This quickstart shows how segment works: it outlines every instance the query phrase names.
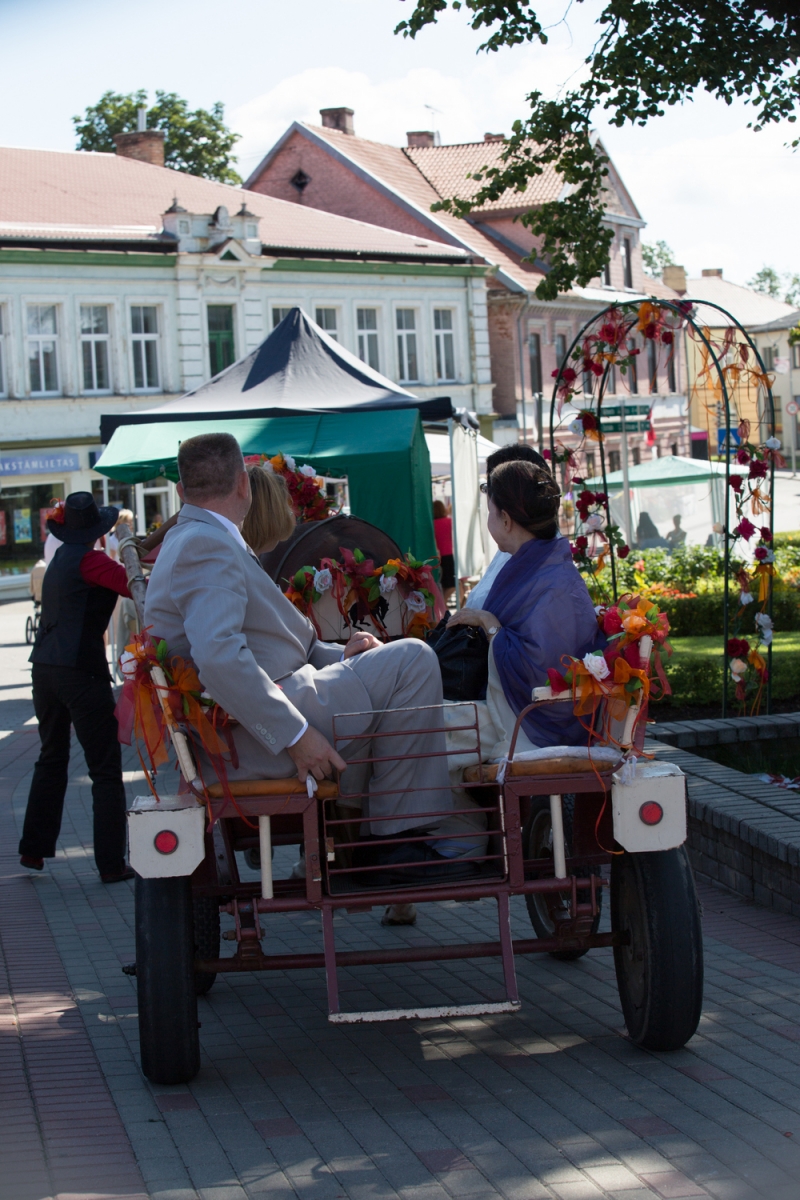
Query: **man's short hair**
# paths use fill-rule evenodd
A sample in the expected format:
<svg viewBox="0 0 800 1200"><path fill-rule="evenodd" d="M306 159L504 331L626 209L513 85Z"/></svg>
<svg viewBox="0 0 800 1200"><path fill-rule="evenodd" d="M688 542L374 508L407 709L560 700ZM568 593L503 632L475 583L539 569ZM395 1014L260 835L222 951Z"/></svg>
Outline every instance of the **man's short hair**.
<svg viewBox="0 0 800 1200"><path fill-rule="evenodd" d="M501 464L514 461L523 461L528 462L549 472L550 468L549 464L536 450L524 443L513 443L501 447L486 458L486 471L487 477Z"/></svg>
<svg viewBox="0 0 800 1200"><path fill-rule="evenodd" d="M209 433L194 436L182 442L179 447L177 459L180 478L186 499L189 503L196 501L201 503L217 497L227 496L235 489L239 475L244 469L242 451L236 439L229 433Z"/></svg>

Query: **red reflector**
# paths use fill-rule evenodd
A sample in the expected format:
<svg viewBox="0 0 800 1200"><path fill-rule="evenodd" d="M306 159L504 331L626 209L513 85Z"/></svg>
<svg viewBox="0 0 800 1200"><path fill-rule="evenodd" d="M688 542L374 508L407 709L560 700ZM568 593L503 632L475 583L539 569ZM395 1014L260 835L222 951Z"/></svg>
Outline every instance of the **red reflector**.
<svg viewBox="0 0 800 1200"><path fill-rule="evenodd" d="M645 803L640 807L639 814L640 818L645 825L652 826L657 825L662 819L664 814L662 806L653 800Z"/></svg>
<svg viewBox="0 0 800 1200"><path fill-rule="evenodd" d="M157 851L165 855L173 853L177 848L179 839L174 832L167 830L163 830L154 837L154 845Z"/></svg>

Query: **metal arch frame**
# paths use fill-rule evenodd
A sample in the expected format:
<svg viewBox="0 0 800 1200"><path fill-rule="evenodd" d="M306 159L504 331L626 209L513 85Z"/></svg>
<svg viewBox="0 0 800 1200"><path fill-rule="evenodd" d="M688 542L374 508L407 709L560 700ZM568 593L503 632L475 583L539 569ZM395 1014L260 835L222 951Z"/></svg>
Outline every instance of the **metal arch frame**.
<svg viewBox="0 0 800 1200"><path fill-rule="evenodd" d="M715 367L724 404L726 428L725 449L724 552L723 649L723 678L722 717L727 716L728 696L728 663L727 646L729 630L730 508L731 417L730 399L722 364L712 344L693 314L698 306L717 311L740 333L751 350L762 374L766 376L765 365L753 340L738 320L722 306L707 301L690 299L682 301L681 305L692 304L692 310L688 313L676 302L654 298L651 303L670 310L689 326L705 347ZM555 412L564 369L571 362L573 353L591 327L608 313L638 306L642 301L631 301L621 303L615 302L598 311L581 326L558 369L551 398L549 427L551 460L554 470L556 465L555 430ZM607 524L611 524L601 413L610 364L606 364L598 389L596 411L603 490L606 495L605 507ZM775 414L772 387L766 386L766 417L770 438L775 432ZM769 529L772 536L774 517L774 460L770 459L769 475L771 503L769 514ZM766 713L771 713L772 641L767 648L768 677L767 682ZM613 595L616 602L618 595L615 556L613 552L610 556ZM768 599L768 614L773 614L773 583L770 575ZM687 371L687 413L691 412L690 384Z"/></svg>

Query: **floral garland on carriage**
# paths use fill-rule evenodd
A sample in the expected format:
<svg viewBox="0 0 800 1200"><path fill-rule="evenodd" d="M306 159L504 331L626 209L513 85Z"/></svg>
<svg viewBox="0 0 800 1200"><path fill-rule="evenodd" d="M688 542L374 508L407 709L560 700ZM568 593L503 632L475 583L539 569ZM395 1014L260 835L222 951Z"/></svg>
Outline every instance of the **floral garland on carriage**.
<svg viewBox="0 0 800 1200"><path fill-rule="evenodd" d="M336 514L339 510L335 502L327 495L325 481L309 463L298 467L294 458L290 454L279 453L272 456L264 454L245 455L244 461L246 466L257 465L268 471L281 475L286 482L292 508L298 523L324 520Z"/></svg>

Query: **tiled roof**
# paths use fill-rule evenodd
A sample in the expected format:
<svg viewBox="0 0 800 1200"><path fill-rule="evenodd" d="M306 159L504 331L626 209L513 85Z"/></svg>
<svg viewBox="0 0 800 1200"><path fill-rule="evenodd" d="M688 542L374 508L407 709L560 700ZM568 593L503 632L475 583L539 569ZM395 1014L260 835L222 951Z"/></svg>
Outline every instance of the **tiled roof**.
<svg viewBox="0 0 800 1200"><path fill-rule="evenodd" d="M521 289L533 290L543 277L542 272L531 264L522 262L523 255L515 255L470 223L445 212L430 213L430 208L441 196L401 148L374 142L327 128L308 125L306 127L380 180L398 194L415 205L431 220L441 227L443 236L450 234L473 253L482 257L508 274Z"/></svg>
<svg viewBox="0 0 800 1200"><path fill-rule="evenodd" d="M479 142L473 143L426 147L407 147L402 153L412 160L441 198L457 197L463 199L472 199L483 184L466 176L481 172L484 167L501 167L504 142ZM505 192L498 200L485 203L475 213L525 208L558 199L563 189L563 181L553 167L547 167L541 175L531 178L523 192L511 190Z"/></svg>
<svg viewBox="0 0 800 1200"><path fill-rule="evenodd" d="M687 279L686 298L718 304L745 326L761 325L790 315L794 310L793 306L746 287L732 283L720 276L703 276L698 279ZM723 315L701 304L698 310L699 318L711 327L724 327L729 323Z"/></svg>
<svg viewBox="0 0 800 1200"><path fill-rule="evenodd" d="M411 259L468 259L468 253L436 239L424 239L179 172L111 154L0 148L0 234L7 245L12 239L76 241L160 241L161 217L176 198L189 213L210 214L223 204L234 215L244 202L251 213L260 219L260 238L266 247L296 251L388 255Z"/></svg>

